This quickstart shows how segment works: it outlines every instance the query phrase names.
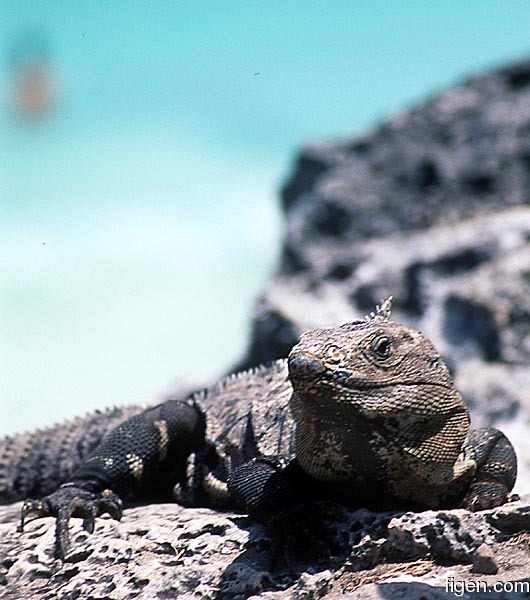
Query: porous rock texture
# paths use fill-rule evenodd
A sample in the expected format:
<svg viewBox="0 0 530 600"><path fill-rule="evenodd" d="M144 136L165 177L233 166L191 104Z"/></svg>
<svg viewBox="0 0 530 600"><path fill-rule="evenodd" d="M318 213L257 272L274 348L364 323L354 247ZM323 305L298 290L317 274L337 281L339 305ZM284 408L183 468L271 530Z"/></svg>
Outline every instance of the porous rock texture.
<svg viewBox="0 0 530 600"><path fill-rule="evenodd" d="M496 425L513 440L520 460L519 491L530 493L530 242L530 60L481 75L391 119L362 136L333 143L318 143L304 148L282 194L286 231L277 272L257 304L248 352L240 366L249 366L285 355L303 330L336 325L367 314L381 298L394 295L393 319L415 327L430 337L453 371L457 385L471 411L474 426Z"/></svg>
<svg viewBox="0 0 530 600"><path fill-rule="evenodd" d="M474 79L392 119L365 135L336 143L311 145L302 151L294 172L283 191L286 232L278 271L258 302L248 351L241 368L286 355L302 329L336 325L368 313L382 297L395 296L393 318L420 329L432 339L454 371L457 384L471 410L474 426L493 424L505 431L514 443L521 463L517 490L530 492L530 373L526 366L530 356L530 62L501 69ZM449 582L508 582L504 592L467 595L474 598L521 598L515 583L530 583L530 495L495 509L473 514L463 510L383 513L343 509L324 523L342 543L330 563L318 563L300 554L271 568L271 542L266 529L241 515L162 504L127 508L121 522L101 517L92 536L82 530L78 519L73 519L71 553L64 564L53 557L54 522L49 518L30 521L22 534L15 531L20 505L0 508L0 599L108 600L214 598L306 599L317 598L430 599L462 597L450 592Z"/></svg>
<svg viewBox="0 0 530 600"><path fill-rule="evenodd" d="M530 576L529 563L530 496L495 509L473 514L465 510L431 511L416 513L373 513L364 509L334 511L325 524L342 543L343 553L335 556L331 564L315 563L302 556L271 569L271 542L264 527L251 523L245 516L202 509L187 509L174 504L147 505L126 510L120 523L106 517L99 519L94 534L88 535L82 529L78 518L72 525L72 548L67 562L53 559L54 526L51 518L35 520L27 525L25 533L19 534L14 526L20 505L0 508L0 599L74 600L79 598L99 600L210 599L242 599L258 597L265 600L325 598L439 598L438 592L446 592L446 582L450 576L456 581L523 581ZM381 589L367 586L376 583L385 587Z"/></svg>

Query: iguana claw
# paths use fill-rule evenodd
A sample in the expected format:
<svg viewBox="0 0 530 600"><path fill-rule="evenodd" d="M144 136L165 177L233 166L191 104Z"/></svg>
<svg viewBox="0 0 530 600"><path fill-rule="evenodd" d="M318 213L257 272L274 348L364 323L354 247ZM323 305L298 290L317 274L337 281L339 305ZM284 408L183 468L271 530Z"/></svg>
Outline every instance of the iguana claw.
<svg viewBox="0 0 530 600"><path fill-rule="evenodd" d="M116 520L121 520L123 506L120 497L109 489L99 492L95 492L70 484L65 484L49 495L39 500L28 500L22 505L21 518L18 531L22 532L28 515L34 513L37 517L48 516L56 517L55 553L58 559L65 560L69 549L69 521L71 517L83 517L83 528L90 533L94 531L95 517L107 513Z"/></svg>

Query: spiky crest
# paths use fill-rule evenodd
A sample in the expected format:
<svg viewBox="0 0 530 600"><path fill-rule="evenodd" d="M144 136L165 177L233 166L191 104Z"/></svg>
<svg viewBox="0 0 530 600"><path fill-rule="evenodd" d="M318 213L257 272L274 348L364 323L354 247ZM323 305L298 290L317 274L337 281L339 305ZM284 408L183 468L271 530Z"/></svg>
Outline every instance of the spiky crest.
<svg viewBox="0 0 530 600"><path fill-rule="evenodd" d="M380 304L376 305L376 310L364 318L368 321L372 320L383 321L388 321L390 318L393 298L392 294L385 299L381 300Z"/></svg>

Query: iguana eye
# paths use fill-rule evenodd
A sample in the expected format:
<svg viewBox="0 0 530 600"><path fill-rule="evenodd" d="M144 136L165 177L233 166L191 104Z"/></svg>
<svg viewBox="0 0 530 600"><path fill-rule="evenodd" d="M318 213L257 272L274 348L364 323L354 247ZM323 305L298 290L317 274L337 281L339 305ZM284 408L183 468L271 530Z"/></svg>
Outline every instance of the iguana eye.
<svg viewBox="0 0 530 600"><path fill-rule="evenodd" d="M344 353L341 348L335 345L330 345L326 350L326 358L327 362L333 364L337 364L344 360Z"/></svg>
<svg viewBox="0 0 530 600"><path fill-rule="evenodd" d="M372 343L372 349L375 355L380 359L386 359L391 355L392 351L392 345L391 340L388 336L382 335L374 339Z"/></svg>

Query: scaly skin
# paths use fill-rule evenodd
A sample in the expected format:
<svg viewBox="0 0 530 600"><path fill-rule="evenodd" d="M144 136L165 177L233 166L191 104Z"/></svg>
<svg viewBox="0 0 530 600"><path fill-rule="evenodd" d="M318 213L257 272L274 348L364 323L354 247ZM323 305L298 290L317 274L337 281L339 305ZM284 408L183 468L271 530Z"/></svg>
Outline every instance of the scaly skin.
<svg viewBox="0 0 530 600"><path fill-rule="evenodd" d="M116 408L97 412L36 431L0 438L0 504L6 504L32 497L41 497L52 492L62 483L68 480L74 472L98 446L106 434L122 422L144 409L140 406L130 406L122 408Z"/></svg>

